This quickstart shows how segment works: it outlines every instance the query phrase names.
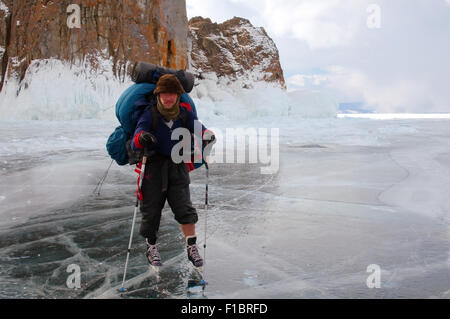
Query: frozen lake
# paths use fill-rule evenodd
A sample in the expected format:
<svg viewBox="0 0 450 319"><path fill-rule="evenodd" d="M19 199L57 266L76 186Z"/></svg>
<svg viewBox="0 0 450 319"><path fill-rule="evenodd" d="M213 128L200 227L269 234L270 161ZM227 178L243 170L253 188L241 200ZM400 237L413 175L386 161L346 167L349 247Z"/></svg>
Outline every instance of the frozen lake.
<svg viewBox="0 0 450 319"><path fill-rule="evenodd" d="M450 119L412 119L378 120L350 118L330 119L281 119L269 124L259 121L247 125L280 128L280 170L274 175L260 175L260 164L212 164L210 170L206 278L208 282L207 298L450 298ZM0 289L0 298L120 298L115 289L121 282L133 212L136 177L132 167L113 165L99 196L92 192L110 163L103 145L116 123L94 120L65 122L0 122ZM128 271L129 291L123 298L199 298L186 292L188 280L197 276L188 264L182 236L170 210L165 207L160 231L160 252L165 265L157 278L148 268L144 257L145 245L136 230ZM191 173L191 196L200 218L197 229L200 240L204 235L205 168ZM72 264L79 265L81 272L81 288L76 290L67 288L67 267ZM368 265L380 266L380 288L367 288ZM232 127L233 123L211 123L220 128Z"/></svg>

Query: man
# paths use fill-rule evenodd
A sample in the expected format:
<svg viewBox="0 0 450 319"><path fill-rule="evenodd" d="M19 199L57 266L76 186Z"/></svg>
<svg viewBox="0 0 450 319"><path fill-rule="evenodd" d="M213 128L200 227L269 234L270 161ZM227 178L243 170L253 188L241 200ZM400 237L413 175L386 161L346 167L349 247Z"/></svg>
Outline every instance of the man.
<svg viewBox="0 0 450 319"><path fill-rule="evenodd" d="M190 179L187 164L183 162L176 164L171 157L172 148L180 141L172 140L172 133L176 128L184 127L194 134L194 123L198 120L188 105L180 107L180 97L185 91L176 76L171 74L166 74L160 78L150 100L150 106L139 118L132 144L133 150L144 149L155 151L153 155L148 158L142 186L142 199L140 207L142 218L140 233L146 239L147 247L146 255L150 265L158 267L163 265L156 244L162 210L167 200L186 239L188 259L192 262L195 267L202 267L203 261L198 250L196 239L195 225L198 220L198 216L191 202L189 189ZM215 136L202 125L203 147L215 141ZM206 141L205 131L212 137Z"/></svg>

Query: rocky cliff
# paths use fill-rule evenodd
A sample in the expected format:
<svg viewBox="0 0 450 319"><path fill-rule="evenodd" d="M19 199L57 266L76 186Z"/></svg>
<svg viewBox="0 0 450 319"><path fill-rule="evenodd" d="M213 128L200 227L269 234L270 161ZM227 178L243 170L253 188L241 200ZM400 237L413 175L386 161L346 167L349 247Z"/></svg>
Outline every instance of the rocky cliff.
<svg viewBox="0 0 450 319"><path fill-rule="evenodd" d="M215 72L218 77L224 76L234 79L253 81L264 81L278 84L284 88L285 82L279 58L279 53L274 41L270 38L262 27L254 27L248 20L236 17L220 24L214 23L209 18L196 17L189 20L189 43L190 49L189 56L191 69L200 76L204 72Z"/></svg>
<svg viewBox="0 0 450 319"><path fill-rule="evenodd" d="M247 19L235 18L220 24L212 23L210 19L194 18L188 23L185 0L118 0L114 1L96 0L24 0L20 1L8 0L0 0L0 92L4 88L7 80L13 77L18 82L17 94L30 86L33 75L41 69L43 64L48 68L53 69L52 63L41 60L51 59L64 62L71 67L77 65L72 71L75 75L84 74L86 79L97 77L107 65L108 73L123 81L135 62L144 61L166 67L181 69L188 68L200 77L206 72L213 72L219 77L252 81L266 81L285 86L277 48L263 28L254 28Z"/></svg>
<svg viewBox="0 0 450 319"><path fill-rule="evenodd" d="M0 0L0 91L6 78L13 76L22 81L30 64L34 60L54 58L72 63L83 61L94 67L104 59L112 59L114 75L118 78L123 78L132 64L137 61L144 61L167 67L185 69L187 64L187 35L188 31L185 0L117 0L113 1L95 0L63 0L59 1L43 0ZM79 22L79 27L72 26Z"/></svg>
<svg viewBox="0 0 450 319"><path fill-rule="evenodd" d="M10 17L9 9L1 0L0 3L0 90L1 90L3 78L3 71L6 67L7 62L7 58L5 57L6 49L6 43L9 42L7 31L8 31L8 27L6 27L10 25L9 17Z"/></svg>

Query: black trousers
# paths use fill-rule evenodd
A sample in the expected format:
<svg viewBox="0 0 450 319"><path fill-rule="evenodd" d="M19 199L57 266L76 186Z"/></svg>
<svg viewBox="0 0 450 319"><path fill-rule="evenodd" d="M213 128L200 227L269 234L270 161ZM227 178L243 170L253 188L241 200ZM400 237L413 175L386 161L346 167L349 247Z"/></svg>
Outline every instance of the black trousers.
<svg viewBox="0 0 450 319"><path fill-rule="evenodd" d="M189 172L185 163L175 164L170 157L166 157L157 153L148 159L145 171L145 178L143 179L142 188L143 199L140 203L140 210L142 214L140 233L144 238L148 238L150 243L156 242L158 230L159 230L162 210L167 200L174 214L175 220L180 224L195 224L198 220L198 216L196 210L191 203L189 186L190 182Z"/></svg>

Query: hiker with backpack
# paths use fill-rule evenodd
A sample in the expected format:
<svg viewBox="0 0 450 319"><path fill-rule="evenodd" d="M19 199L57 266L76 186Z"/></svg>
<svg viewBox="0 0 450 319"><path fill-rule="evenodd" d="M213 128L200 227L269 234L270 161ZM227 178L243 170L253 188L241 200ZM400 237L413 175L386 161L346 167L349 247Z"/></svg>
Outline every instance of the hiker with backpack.
<svg viewBox="0 0 450 319"><path fill-rule="evenodd" d="M146 154L152 153L148 156L141 188L142 199L140 203L140 210L142 214L140 233L146 240L147 248L146 256L150 265L156 267L163 266L157 246L157 234L159 230L162 210L167 200L174 214L175 220L179 223L186 241L188 258L196 268L203 266L203 260L199 253L196 242L197 238L195 228L198 218L197 213L191 202L189 189L190 179L188 166L192 168L192 163L175 163L171 157L172 149L179 141L172 140L172 132L178 128L183 127L189 130L193 135L195 123L198 119L188 104L180 102L180 96L185 92L178 78L172 74L165 74L158 80L155 90L147 98L139 100L136 104L145 103L149 105L138 119L134 136L131 141L131 148L135 151L146 149ZM202 125L203 149L209 144L215 142L215 136Z"/></svg>

